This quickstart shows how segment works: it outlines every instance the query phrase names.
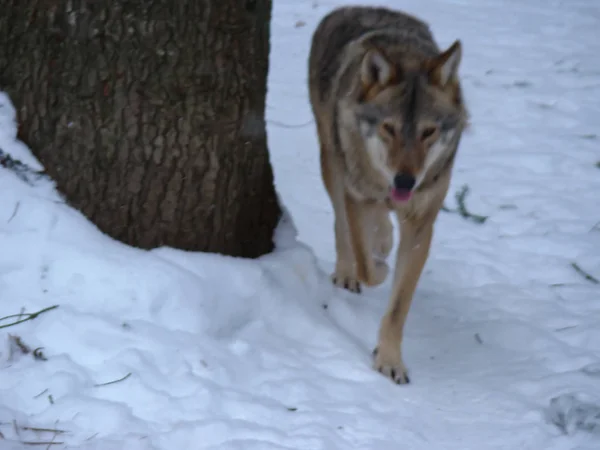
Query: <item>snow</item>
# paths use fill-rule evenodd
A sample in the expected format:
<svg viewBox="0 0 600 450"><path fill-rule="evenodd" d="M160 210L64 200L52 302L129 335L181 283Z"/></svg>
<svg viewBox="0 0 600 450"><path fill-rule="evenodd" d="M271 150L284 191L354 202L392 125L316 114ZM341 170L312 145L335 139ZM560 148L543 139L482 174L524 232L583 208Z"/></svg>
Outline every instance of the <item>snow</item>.
<svg viewBox="0 0 600 450"><path fill-rule="evenodd" d="M461 70L473 126L463 138L446 207L456 208L454 194L467 184L466 207L473 213L489 217L481 224L451 212L440 213L431 253L408 318L403 350L412 384L398 387L371 369L371 353L388 299L390 280L359 295L334 288L328 280L335 261L332 211L320 178L316 133L308 101L305 69L311 33L324 15L341 1L278 0L274 2L267 119L271 154L278 192L289 214L277 230L277 251L255 261L162 248L151 251L134 250L103 235L78 212L64 204L49 182L40 180L30 185L0 166L0 317L60 306L22 324L0 330L0 449L32 448L26 442L62 442L49 447L110 450L241 449L412 449L600 449L600 285L593 281L600 278L600 130L599 2L592 0L487 0L388 2L427 20L442 47L460 37L465 48ZM4 94L0 95L0 149L36 169L42 168L26 147L15 139L14 109ZM41 351L46 361L23 353L18 343Z"/></svg>

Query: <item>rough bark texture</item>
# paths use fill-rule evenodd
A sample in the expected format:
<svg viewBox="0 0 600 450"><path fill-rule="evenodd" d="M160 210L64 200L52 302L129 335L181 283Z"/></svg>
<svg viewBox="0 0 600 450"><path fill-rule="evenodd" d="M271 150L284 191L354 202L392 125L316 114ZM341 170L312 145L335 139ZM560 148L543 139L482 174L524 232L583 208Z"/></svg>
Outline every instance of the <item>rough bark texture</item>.
<svg viewBox="0 0 600 450"><path fill-rule="evenodd" d="M267 148L264 116L269 52L271 0L0 0L0 88L8 93L18 111L19 137L34 151L69 202L95 223L102 231L130 245L147 248L165 245L190 250L214 252L237 256L254 257L271 251L273 231L280 215Z"/></svg>

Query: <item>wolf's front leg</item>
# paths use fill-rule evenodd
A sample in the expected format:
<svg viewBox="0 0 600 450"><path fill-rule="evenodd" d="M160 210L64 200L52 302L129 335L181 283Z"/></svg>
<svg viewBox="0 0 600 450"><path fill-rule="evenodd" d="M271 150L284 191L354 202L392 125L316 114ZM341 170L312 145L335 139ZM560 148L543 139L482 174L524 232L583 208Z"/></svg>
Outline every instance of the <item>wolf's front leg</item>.
<svg viewBox="0 0 600 450"><path fill-rule="evenodd" d="M378 239L376 226L380 223L382 205L374 202L361 202L354 199L347 194L345 200L346 206L350 239L356 263L356 270L357 278L369 286L375 286L383 283L388 274L389 269L387 263L381 258L375 259L373 253L375 241Z"/></svg>
<svg viewBox="0 0 600 450"><path fill-rule="evenodd" d="M323 180L334 211L334 225L336 256L336 264L334 273L331 274L331 280L337 286L356 293L360 292L360 284L357 278L355 260L351 244L345 199L345 192L343 176L343 164L336 159L333 152L328 152L325 148L321 148L321 167Z"/></svg>
<svg viewBox="0 0 600 450"><path fill-rule="evenodd" d="M409 383L409 378L403 361L401 352L404 326L416 287L429 254L433 230L433 223L419 224L419 225L405 221L401 227L401 236L398 250L391 298L388 307L380 325L378 345L374 351L374 368L398 384Z"/></svg>
<svg viewBox="0 0 600 450"><path fill-rule="evenodd" d="M386 259L392 250L394 241L393 234L394 230L393 225L390 219L390 214L389 210L385 204L380 204L377 208L374 215L372 228L374 233L373 235L372 250L375 257L382 260Z"/></svg>
<svg viewBox="0 0 600 450"><path fill-rule="evenodd" d="M335 271L331 276L332 282L337 286L356 293L361 293L361 286L357 276L355 259L350 239L350 231L345 206L339 205L334 205L335 221L335 226L336 264Z"/></svg>

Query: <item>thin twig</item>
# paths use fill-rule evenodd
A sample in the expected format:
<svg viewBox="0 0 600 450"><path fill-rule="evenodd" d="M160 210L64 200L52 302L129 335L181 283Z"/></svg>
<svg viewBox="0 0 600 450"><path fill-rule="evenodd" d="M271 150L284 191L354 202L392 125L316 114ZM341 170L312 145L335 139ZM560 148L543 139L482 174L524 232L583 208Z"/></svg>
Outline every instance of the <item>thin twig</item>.
<svg viewBox="0 0 600 450"><path fill-rule="evenodd" d="M50 443L47 445L46 450L49 450L54 443L57 436L61 433L58 432L63 430L54 430L54 434ZM57 421L54 423L56 424L59 422Z"/></svg>
<svg viewBox="0 0 600 450"><path fill-rule="evenodd" d="M21 427L22 430L25 430L37 432L47 432L51 433L60 434L67 433L67 431L65 430L47 428L27 427Z"/></svg>
<svg viewBox="0 0 600 450"><path fill-rule="evenodd" d="M33 350L33 356L35 360L38 360L47 361L47 359L45 355L43 354L42 349L45 347L40 347Z"/></svg>
<svg viewBox="0 0 600 450"><path fill-rule="evenodd" d="M577 263L574 262L570 264L575 270L577 272L581 275L588 281L589 281L594 284L600 284L600 280L599 280L590 274L584 271Z"/></svg>
<svg viewBox="0 0 600 450"><path fill-rule="evenodd" d="M25 441L20 442L24 445L35 446L39 446L44 445L48 446L55 445L62 445L65 443L63 442L45 441L37 442Z"/></svg>
<svg viewBox="0 0 600 450"><path fill-rule="evenodd" d="M485 216L474 214L468 211L465 204L465 200L467 195L469 191L469 187L467 185L463 185L463 186L460 190L456 192L455 197L458 206L457 209L450 209L444 203L440 208L441 211L449 213L456 213L466 219L474 221L476 223L483 224L488 218L488 216Z"/></svg>
<svg viewBox="0 0 600 450"><path fill-rule="evenodd" d="M48 388L46 388L46 389L33 397L35 399L39 398L40 397L47 392L48 392Z"/></svg>
<svg viewBox="0 0 600 450"><path fill-rule="evenodd" d="M10 324L4 325L0 325L0 329L20 324L21 323L32 320L36 318L43 313L47 312L54 309L58 308L59 305L56 305L43 309L35 313L25 314L22 313L3 317L0 320L1 321L8 319L24 315L28 316L24 319L18 320Z"/></svg>
<svg viewBox="0 0 600 450"><path fill-rule="evenodd" d="M54 306L46 308L46 309L39 311L35 313L26 313L24 312L24 308L22 308L20 313L2 317L0 320L4 320L17 317L20 318L24 316L29 316L29 317L33 316L33 318L38 317L36 316L40 314L47 311L47 310L54 309L58 307L58 305L54 305ZM29 319L23 319L26 320L31 320Z"/></svg>
<svg viewBox="0 0 600 450"><path fill-rule="evenodd" d="M89 441L91 440L99 434L98 432L94 434L86 439L85 440L85 441Z"/></svg>
<svg viewBox="0 0 600 450"><path fill-rule="evenodd" d="M119 379L104 383L99 384L95 384L94 387L100 387L109 385L121 382L125 380L131 376L132 374L131 372Z"/></svg>
<svg viewBox="0 0 600 450"><path fill-rule="evenodd" d="M559 332L575 328L578 326L576 325L570 325L572 326L567 326L555 329L554 331Z"/></svg>
<svg viewBox="0 0 600 450"><path fill-rule="evenodd" d="M14 210L10 218L8 219L7 223L9 223L13 220L16 215L18 211L20 206L20 202L17 202Z"/></svg>
<svg viewBox="0 0 600 450"><path fill-rule="evenodd" d="M466 197L469 192L469 186L464 184L460 191L458 191L455 195L458 207L458 213L466 219L470 219L476 223L482 224L489 218L486 216L479 215L471 213L467 210L465 202Z"/></svg>

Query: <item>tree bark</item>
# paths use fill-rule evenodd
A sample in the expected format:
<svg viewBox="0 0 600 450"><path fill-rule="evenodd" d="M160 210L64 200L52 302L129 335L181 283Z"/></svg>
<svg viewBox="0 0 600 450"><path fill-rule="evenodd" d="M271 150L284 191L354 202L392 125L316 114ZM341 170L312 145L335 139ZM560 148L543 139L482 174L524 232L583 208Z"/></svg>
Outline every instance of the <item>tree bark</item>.
<svg viewBox="0 0 600 450"><path fill-rule="evenodd" d="M265 109L272 0L0 0L0 89L7 91L18 112L19 137L31 148L71 205L83 212L101 231L127 244L143 248L168 246L189 250L221 253L234 256L255 257L273 250L272 235L280 216L267 147Z"/></svg>

